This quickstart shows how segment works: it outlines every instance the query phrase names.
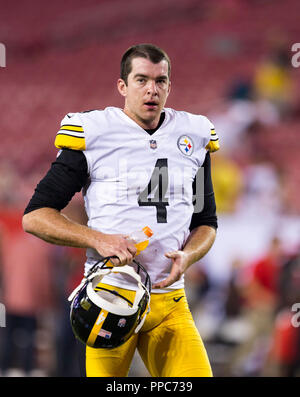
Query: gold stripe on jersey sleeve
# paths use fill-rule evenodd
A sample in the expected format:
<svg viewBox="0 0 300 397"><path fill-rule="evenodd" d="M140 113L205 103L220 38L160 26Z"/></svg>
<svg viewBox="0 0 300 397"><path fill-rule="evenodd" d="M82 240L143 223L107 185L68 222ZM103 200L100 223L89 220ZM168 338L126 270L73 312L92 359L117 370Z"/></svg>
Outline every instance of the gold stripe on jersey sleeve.
<svg viewBox="0 0 300 397"><path fill-rule="evenodd" d="M83 128L81 126L71 125L62 125L60 128L60 130L65 130L77 132L83 132Z"/></svg>
<svg viewBox="0 0 300 397"><path fill-rule="evenodd" d="M72 136L67 134L59 133L56 135L55 144L54 142L55 146L56 147L60 149L66 148L76 150L85 150L86 148L85 138L83 137Z"/></svg>
<svg viewBox="0 0 300 397"><path fill-rule="evenodd" d="M214 152L218 150L219 150L220 147L219 142L218 140L214 141L211 141L206 145L206 149L210 152Z"/></svg>
<svg viewBox="0 0 300 397"><path fill-rule="evenodd" d="M220 149L219 140L219 139L215 131L215 129L211 129L211 137L210 142L206 145L206 149L210 152L214 152Z"/></svg>

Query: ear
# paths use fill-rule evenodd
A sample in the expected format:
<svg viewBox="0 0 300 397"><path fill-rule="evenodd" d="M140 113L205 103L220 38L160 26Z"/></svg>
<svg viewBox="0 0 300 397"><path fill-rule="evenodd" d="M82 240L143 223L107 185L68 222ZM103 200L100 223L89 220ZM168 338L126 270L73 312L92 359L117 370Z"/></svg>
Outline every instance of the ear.
<svg viewBox="0 0 300 397"><path fill-rule="evenodd" d="M120 78L121 79L118 79L117 83L117 87L119 92L122 96L126 97L127 93L127 86L124 80Z"/></svg>

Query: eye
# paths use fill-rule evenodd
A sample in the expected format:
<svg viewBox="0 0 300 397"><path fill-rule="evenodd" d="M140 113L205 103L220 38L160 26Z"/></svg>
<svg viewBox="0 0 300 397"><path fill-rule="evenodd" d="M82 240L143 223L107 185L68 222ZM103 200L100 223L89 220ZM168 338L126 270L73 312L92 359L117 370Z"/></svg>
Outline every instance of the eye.
<svg viewBox="0 0 300 397"><path fill-rule="evenodd" d="M158 79L157 82L157 84L162 85L163 85L167 82L166 81L165 79Z"/></svg>

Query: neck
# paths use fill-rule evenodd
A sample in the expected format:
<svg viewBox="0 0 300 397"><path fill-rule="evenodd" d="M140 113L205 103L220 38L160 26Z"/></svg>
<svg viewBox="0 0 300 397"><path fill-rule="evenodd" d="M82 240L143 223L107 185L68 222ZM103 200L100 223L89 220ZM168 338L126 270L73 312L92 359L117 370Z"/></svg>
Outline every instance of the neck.
<svg viewBox="0 0 300 397"><path fill-rule="evenodd" d="M153 129L157 128L158 125L160 120L161 114L161 113L158 115L153 119L149 120L145 120L140 118L136 115L126 109L126 106L123 110L124 113L135 122L142 128L147 130L148 129Z"/></svg>

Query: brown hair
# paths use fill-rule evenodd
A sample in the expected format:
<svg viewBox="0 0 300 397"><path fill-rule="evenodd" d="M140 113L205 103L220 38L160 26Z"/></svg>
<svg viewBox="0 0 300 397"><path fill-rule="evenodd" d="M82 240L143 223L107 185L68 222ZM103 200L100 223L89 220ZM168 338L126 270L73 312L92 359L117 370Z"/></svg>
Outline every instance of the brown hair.
<svg viewBox="0 0 300 397"><path fill-rule="evenodd" d="M160 62L165 59L168 63L168 75L170 78L171 67L171 63L169 58L165 51L158 47L152 44L139 44L130 47L123 55L121 61L121 66L120 77L124 80L127 86L128 80L128 76L132 69L132 58L140 57L148 59L155 64Z"/></svg>

